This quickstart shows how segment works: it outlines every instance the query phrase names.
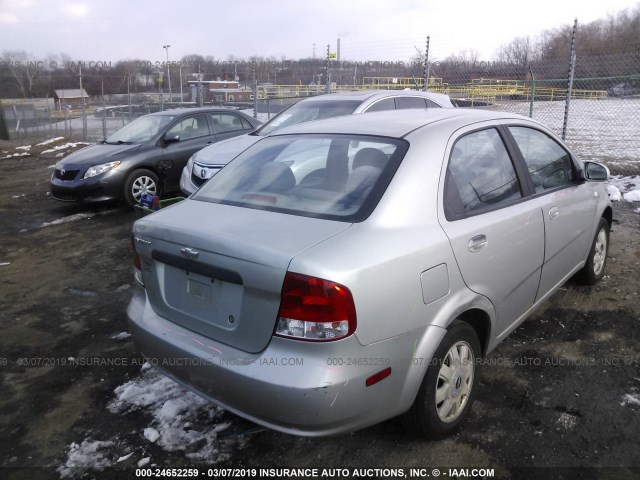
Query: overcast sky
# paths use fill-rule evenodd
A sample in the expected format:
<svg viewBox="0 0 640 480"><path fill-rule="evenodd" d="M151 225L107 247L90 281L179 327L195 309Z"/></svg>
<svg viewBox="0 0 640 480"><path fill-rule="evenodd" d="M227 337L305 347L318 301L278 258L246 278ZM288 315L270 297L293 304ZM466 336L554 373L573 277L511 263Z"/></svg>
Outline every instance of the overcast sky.
<svg viewBox="0 0 640 480"><path fill-rule="evenodd" d="M290 0L165 1L159 0L0 0L0 47L1 51L24 50L41 60L50 55L69 54L74 60L111 61L136 58L153 61L166 60L163 45L169 44L169 60L176 60L191 52L226 60L229 55L247 58L252 55L294 59L313 56L324 57L327 42L335 52L336 38L341 37L341 59L346 60L408 60L416 54L416 48L423 52L427 33L431 38L430 57L435 60L470 49L480 52L480 60L490 60L499 46L517 36L535 36L544 30L571 24L577 16L579 23L586 23L626 8L632 9L640 4L638 0L538 0L533 2L493 0L432 1L428 0L369 0L365 1L325 0L310 2Z"/></svg>

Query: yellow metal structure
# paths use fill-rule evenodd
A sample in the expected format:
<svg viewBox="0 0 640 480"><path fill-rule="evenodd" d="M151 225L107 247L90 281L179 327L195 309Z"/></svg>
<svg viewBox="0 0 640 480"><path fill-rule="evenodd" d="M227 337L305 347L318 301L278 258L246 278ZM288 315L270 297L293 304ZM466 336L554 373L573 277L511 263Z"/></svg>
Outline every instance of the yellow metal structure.
<svg viewBox="0 0 640 480"><path fill-rule="evenodd" d="M453 99L463 99L471 104L486 105L494 104L498 99L516 99L529 101L532 92L536 101L544 101L565 100L567 92L566 88L546 87L540 85L539 80L532 91L532 83L510 80L477 78L466 84L451 84L444 82L442 78L436 77L429 77L429 92L448 94ZM394 90L403 89L422 90L424 86L423 78L405 77L364 77L361 85L331 85L331 93L343 92L359 90ZM258 90L258 99L263 100L274 98L280 98L312 96L326 93L326 85L259 85ZM605 90L574 89L572 91L572 99L597 99L606 98L609 93Z"/></svg>

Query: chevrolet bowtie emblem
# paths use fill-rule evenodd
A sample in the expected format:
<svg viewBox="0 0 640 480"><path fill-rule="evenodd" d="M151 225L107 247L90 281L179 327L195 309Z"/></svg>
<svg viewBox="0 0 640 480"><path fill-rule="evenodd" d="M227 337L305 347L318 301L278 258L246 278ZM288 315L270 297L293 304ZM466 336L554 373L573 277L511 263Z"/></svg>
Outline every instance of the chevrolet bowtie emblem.
<svg viewBox="0 0 640 480"><path fill-rule="evenodd" d="M185 247L183 248L182 248L180 252L182 256L183 256L190 259L195 259L199 256L199 252L191 248Z"/></svg>

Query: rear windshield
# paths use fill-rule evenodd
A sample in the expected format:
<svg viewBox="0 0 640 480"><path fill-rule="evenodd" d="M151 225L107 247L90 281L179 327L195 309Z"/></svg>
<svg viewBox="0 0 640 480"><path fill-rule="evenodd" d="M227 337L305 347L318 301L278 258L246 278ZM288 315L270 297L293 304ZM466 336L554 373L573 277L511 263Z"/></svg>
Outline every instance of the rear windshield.
<svg viewBox="0 0 640 480"><path fill-rule="evenodd" d="M333 135L289 135L270 137L256 143L227 165L191 197L196 200L227 204L248 208L261 209L312 217L353 222L362 221L373 211L394 174L408 147L408 143L402 140L379 137L331 134Z"/></svg>
<svg viewBox="0 0 640 480"><path fill-rule="evenodd" d="M360 100L333 100L324 100L302 101L293 105L280 113L257 130L254 134L262 136L265 136L282 128L304 122L352 114L358 106L362 103Z"/></svg>

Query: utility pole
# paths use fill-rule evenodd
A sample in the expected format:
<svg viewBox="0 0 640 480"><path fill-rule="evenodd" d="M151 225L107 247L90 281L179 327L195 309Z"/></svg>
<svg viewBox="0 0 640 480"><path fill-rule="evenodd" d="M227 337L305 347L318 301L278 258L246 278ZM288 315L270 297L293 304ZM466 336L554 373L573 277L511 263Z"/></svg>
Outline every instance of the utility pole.
<svg viewBox="0 0 640 480"><path fill-rule="evenodd" d="M183 84L181 70L181 63L179 66L180 85L180 106L182 106L183 100Z"/></svg>
<svg viewBox="0 0 640 480"><path fill-rule="evenodd" d="M256 64L255 60L253 61L252 62L252 84L254 100L254 113L253 117L257 119L258 101L257 80L256 75Z"/></svg>
<svg viewBox="0 0 640 480"><path fill-rule="evenodd" d="M159 84L160 98L160 110L164 112L164 101L163 80L163 72L161 71L158 73L159 77L159 81L158 79Z"/></svg>
<svg viewBox="0 0 640 480"><path fill-rule="evenodd" d="M341 70L342 70L340 62L340 38L337 38L337 42L336 57L338 68L338 79L337 84L340 85L341 83Z"/></svg>
<svg viewBox="0 0 640 480"><path fill-rule="evenodd" d="M83 126L83 140L87 140L87 121L85 109L85 98L82 81L82 68L79 64L79 81L81 101L82 110Z"/></svg>
<svg viewBox="0 0 640 480"><path fill-rule="evenodd" d="M567 131L570 105L574 76L576 57L575 43L577 30L578 21L576 17L574 21L572 36L570 56L570 61L568 77L567 93L565 107L562 135L562 139L565 140Z"/></svg>
<svg viewBox="0 0 640 480"><path fill-rule="evenodd" d="M169 56L168 54L170 45L168 44L163 46L163 47L166 51L167 72L168 80L169 98L169 102L173 101L172 100L171 83L170 77L169 60Z"/></svg>
<svg viewBox="0 0 640 480"><path fill-rule="evenodd" d="M330 55L330 44L327 44L326 55L326 65L325 69L326 79L326 94L330 93L330 80L329 75Z"/></svg>
<svg viewBox="0 0 640 480"><path fill-rule="evenodd" d="M429 56L430 36L428 35L427 37L425 54L424 67L424 84L423 89L426 93L427 92L429 87L429 59L428 61Z"/></svg>
<svg viewBox="0 0 640 480"><path fill-rule="evenodd" d="M130 83L131 75L129 74L127 78L127 86L128 104L128 108L129 120L131 123L132 119L132 111L131 100L130 87Z"/></svg>
<svg viewBox="0 0 640 480"><path fill-rule="evenodd" d="M104 93L104 81L102 81L101 84L102 105L103 109L102 121L103 139L104 140L106 140L106 120L107 122L106 116L107 112L106 111L106 103Z"/></svg>

